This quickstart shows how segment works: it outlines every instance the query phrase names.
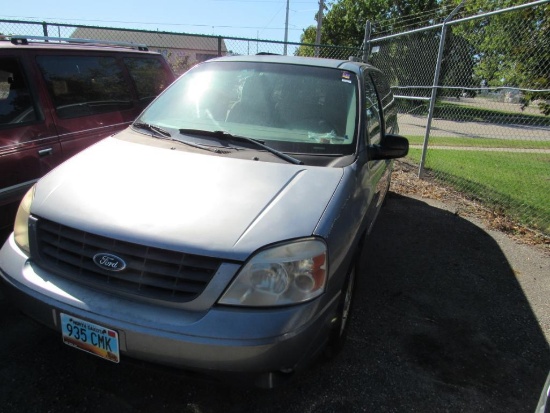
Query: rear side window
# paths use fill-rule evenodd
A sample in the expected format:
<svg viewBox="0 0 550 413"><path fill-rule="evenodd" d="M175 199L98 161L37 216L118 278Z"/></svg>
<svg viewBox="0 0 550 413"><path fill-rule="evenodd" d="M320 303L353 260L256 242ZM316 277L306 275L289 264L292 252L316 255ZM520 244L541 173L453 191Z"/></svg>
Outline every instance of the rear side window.
<svg viewBox="0 0 550 413"><path fill-rule="evenodd" d="M397 124L397 106L388 81L384 75L376 71L372 71L371 75L379 95L381 101L385 119L384 124L386 133L395 133L398 131Z"/></svg>
<svg viewBox="0 0 550 413"><path fill-rule="evenodd" d="M365 78L365 104L364 108L366 117L367 127L367 143L372 145L380 143L381 138L381 119L377 95L373 84L367 75Z"/></svg>
<svg viewBox="0 0 550 413"><path fill-rule="evenodd" d="M136 88L140 104L144 106L149 103L168 86L171 81L164 65L157 58L135 57L124 58L124 61L129 71Z"/></svg>
<svg viewBox="0 0 550 413"><path fill-rule="evenodd" d="M389 84L382 74L374 71L370 73L376 86L376 88L379 94L380 99L382 103L382 107L385 109L390 106L393 102L393 95L390 88Z"/></svg>
<svg viewBox="0 0 550 413"><path fill-rule="evenodd" d="M13 58L0 58L0 127L7 127L34 121L37 119L33 101L24 75L17 60Z"/></svg>
<svg viewBox="0 0 550 413"><path fill-rule="evenodd" d="M54 103L59 118L70 118L124 110L132 107L132 94L129 86L124 77L123 71L115 58L109 57L81 56L39 56L37 61L48 88L49 93Z"/></svg>

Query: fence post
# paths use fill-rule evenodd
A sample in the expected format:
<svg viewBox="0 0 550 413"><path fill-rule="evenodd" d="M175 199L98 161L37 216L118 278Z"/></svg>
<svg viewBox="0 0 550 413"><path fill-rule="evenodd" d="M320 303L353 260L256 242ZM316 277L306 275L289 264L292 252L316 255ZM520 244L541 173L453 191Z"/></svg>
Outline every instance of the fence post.
<svg viewBox="0 0 550 413"><path fill-rule="evenodd" d="M367 63L368 63L368 57L370 53L370 49L371 27L371 22L367 21L365 26L365 30L363 46L363 51L362 62Z"/></svg>
<svg viewBox="0 0 550 413"><path fill-rule="evenodd" d="M218 36L218 57L221 57L222 55L222 37L220 36Z"/></svg>
<svg viewBox="0 0 550 413"><path fill-rule="evenodd" d="M425 136L423 144L422 154L418 174L419 178L423 178L424 172L424 166L427 153L429 137L430 135L434 109L436 101L438 87L439 85L439 79L444 51L445 41L448 21L453 18L456 13L463 7L465 0L462 1L445 19L442 26L439 46L438 55L431 94L428 117L427 122Z"/></svg>
<svg viewBox="0 0 550 413"><path fill-rule="evenodd" d="M48 23L44 22L42 24L43 29L43 33L44 37L48 37L48 31L47 24Z"/></svg>

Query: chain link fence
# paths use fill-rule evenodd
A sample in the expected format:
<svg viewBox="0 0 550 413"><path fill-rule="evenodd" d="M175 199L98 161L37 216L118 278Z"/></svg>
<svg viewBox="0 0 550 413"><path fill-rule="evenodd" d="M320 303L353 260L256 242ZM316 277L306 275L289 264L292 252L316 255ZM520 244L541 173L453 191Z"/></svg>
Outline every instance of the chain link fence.
<svg viewBox="0 0 550 413"><path fill-rule="evenodd" d="M418 166L420 177L436 180L450 186L494 212L549 237L550 229L550 8L547 0L466 18L459 9L445 24L370 40L369 62L387 73L398 101L400 133L409 138L411 148L408 160Z"/></svg>
<svg viewBox="0 0 550 413"><path fill-rule="evenodd" d="M443 24L370 40L366 43L369 63L380 68L388 75L398 102L400 133L410 139L411 147L407 161L418 166L419 177L436 180L452 187L488 208L546 236L550 237L550 117L549 113L550 87L550 49L549 6L547 0L477 16L463 17L460 10ZM266 53L346 59L351 56L362 56L363 50L332 46L225 37L23 21L0 20L0 34L92 39L143 44L164 55L176 73L180 74L195 64L218 56Z"/></svg>
<svg viewBox="0 0 550 413"><path fill-rule="evenodd" d="M356 55L358 50L335 46L318 46L257 39L251 39L154 31L136 30L120 28L83 26L57 23L35 22L12 20L0 20L0 36L25 36L46 37L66 39L88 39L98 41L132 43L138 45L146 45L149 50L158 52L164 55L177 75L181 74L197 63L219 56L234 55L273 54L292 55L300 54L312 56L316 54L323 57L347 59L350 55Z"/></svg>

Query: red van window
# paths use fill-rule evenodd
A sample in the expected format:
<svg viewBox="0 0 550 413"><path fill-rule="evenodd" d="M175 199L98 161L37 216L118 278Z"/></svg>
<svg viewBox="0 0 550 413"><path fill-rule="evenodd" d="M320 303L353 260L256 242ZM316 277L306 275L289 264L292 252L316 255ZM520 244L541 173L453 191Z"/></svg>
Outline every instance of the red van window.
<svg viewBox="0 0 550 413"><path fill-rule="evenodd" d="M132 95L127 82L125 81L123 71L115 58L88 56L39 56L37 61L45 80L51 97L54 103L59 118L70 118L124 110L132 107Z"/></svg>

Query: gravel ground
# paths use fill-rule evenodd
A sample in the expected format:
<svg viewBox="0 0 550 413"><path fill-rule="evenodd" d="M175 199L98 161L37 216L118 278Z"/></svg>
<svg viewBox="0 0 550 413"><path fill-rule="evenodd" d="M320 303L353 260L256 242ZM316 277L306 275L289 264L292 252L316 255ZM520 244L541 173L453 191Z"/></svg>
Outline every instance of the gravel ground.
<svg viewBox="0 0 550 413"><path fill-rule="evenodd" d="M24 317L0 294L0 412L166 412L170 413L293 412L488 412L533 413L550 367L550 257L548 245L534 237L512 238L487 226L486 214L457 202L444 190L418 186L412 191L412 180L406 169L398 168L387 202L363 251L358 289L348 342L342 353L332 362L318 362L283 385L271 391L251 389L234 384L223 384L185 376L179 373L122 362L117 366L63 345L60 336Z"/></svg>

